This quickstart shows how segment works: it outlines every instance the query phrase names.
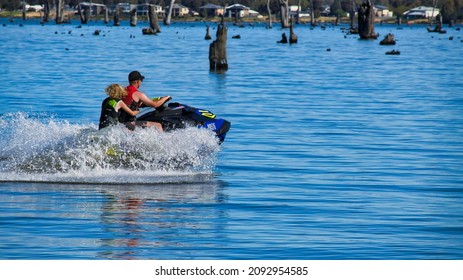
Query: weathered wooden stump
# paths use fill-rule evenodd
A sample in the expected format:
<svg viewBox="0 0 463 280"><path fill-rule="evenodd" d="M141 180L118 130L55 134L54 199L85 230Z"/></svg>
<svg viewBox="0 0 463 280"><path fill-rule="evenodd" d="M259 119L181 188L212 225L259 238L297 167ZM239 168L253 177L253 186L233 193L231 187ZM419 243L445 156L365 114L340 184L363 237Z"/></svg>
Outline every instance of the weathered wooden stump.
<svg viewBox="0 0 463 280"><path fill-rule="evenodd" d="M150 5L149 7L148 14L150 25L150 27L148 28L143 28L142 31L143 35L154 35L161 32L161 31L158 20L157 12L155 11L155 7L154 5Z"/></svg>
<svg viewBox="0 0 463 280"><path fill-rule="evenodd" d="M298 40L298 36L294 33L293 23L291 21L290 30L290 38L289 43L292 44L297 43Z"/></svg>
<svg viewBox="0 0 463 280"><path fill-rule="evenodd" d="M143 28L142 30L142 34L145 35L156 35L157 33L154 29L150 28Z"/></svg>
<svg viewBox="0 0 463 280"><path fill-rule="evenodd" d="M88 22L88 17L89 13L85 12L89 9L88 8L86 5L83 9L81 5L78 5L78 11L81 23L82 24L87 24Z"/></svg>
<svg viewBox="0 0 463 280"><path fill-rule="evenodd" d="M210 29L209 24L206 29L205 41L206 40L211 40L212 38L210 34L209 29L209 27Z"/></svg>
<svg viewBox="0 0 463 280"><path fill-rule="evenodd" d="M280 8L280 13L281 27L283 28L287 28L290 26L289 21L289 11L288 0L280 0L278 1Z"/></svg>
<svg viewBox="0 0 463 280"><path fill-rule="evenodd" d="M402 17L399 15L397 15L397 17L396 21L397 25L401 25L402 23Z"/></svg>
<svg viewBox="0 0 463 280"><path fill-rule="evenodd" d="M268 29L272 29L273 25L272 27L273 18L272 20L272 14L270 6L270 0L268 0L267 3L267 11L269 16L268 17L268 25L265 27Z"/></svg>
<svg viewBox="0 0 463 280"><path fill-rule="evenodd" d="M43 5L43 16L41 20L41 22L42 24L49 21L50 11L50 6L48 2L49 1L45 1Z"/></svg>
<svg viewBox="0 0 463 280"><path fill-rule="evenodd" d="M104 23L107 24L109 23L109 10L107 6L104 7L105 10Z"/></svg>
<svg viewBox="0 0 463 280"><path fill-rule="evenodd" d="M115 12L114 15L114 24L112 25L116 26L120 26L120 11L119 6L116 6Z"/></svg>
<svg viewBox="0 0 463 280"><path fill-rule="evenodd" d="M374 20L375 16L373 6L370 1L370 0L365 1L367 2L362 3L358 9L358 23L359 35L361 39L376 39L380 35L376 33L375 34L374 25Z"/></svg>
<svg viewBox="0 0 463 280"><path fill-rule="evenodd" d="M64 0L58 0L55 7L56 7L56 16L55 20L56 24L59 24L66 23L65 19L64 21Z"/></svg>
<svg viewBox="0 0 463 280"><path fill-rule="evenodd" d="M388 51L384 54L389 55L400 55L400 51L398 50L390 50L392 51Z"/></svg>
<svg viewBox="0 0 463 280"><path fill-rule="evenodd" d="M434 29L433 29L428 26L427 28L428 32L436 32L441 34L445 34L446 32L447 31L442 28L443 24L442 22L442 18L439 14L437 17L438 17L438 21Z"/></svg>
<svg viewBox="0 0 463 280"><path fill-rule="evenodd" d="M392 33L388 33L385 37L380 43L380 45L395 45L396 43L395 38L394 40L394 35Z"/></svg>
<svg viewBox="0 0 463 280"><path fill-rule="evenodd" d="M209 53L210 71L220 72L224 72L228 69L228 65L226 52L227 32L227 28L224 22L223 15L222 19L217 28L216 36L216 40L210 44Z"/></svg>
<svg viewBox="0 0 463 280"><path fill-rule="evenodd" d="M134 27L135 26L137 25L137 8L135 8L130 11L130 26Z"/></svg>
<svg viewBox="0 0 463 280"><path fill-rule="evenodd" d="M282 38L279 42L278 40L277 43L281 43L285 44L288 43L288 40L285 33L282 33Z"/></svg>

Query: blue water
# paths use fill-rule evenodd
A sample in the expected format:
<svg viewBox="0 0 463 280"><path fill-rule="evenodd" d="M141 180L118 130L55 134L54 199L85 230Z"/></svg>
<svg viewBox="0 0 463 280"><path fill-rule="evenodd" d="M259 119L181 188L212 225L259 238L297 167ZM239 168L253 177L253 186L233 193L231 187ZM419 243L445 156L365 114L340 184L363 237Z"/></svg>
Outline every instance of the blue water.
<svg viewBox="0 0 463 280"><path fill-rule="evenodd" d="M0 100L0 259L462 259L463 250L463 34L455 27L442 34L427 33L425 26L376 25L381 40L387 33L394 33L397 46L380 46L378 41L360 41L356 35L347 35L341 26L311 29L308 25L295 26L299 42L290 46L276 43L284 31L277 27L267 30L263 24L241 28L229 25L227 47L229 70L224 74L209 73L208 59L209 41L203 40L207 23L179 23L166 27L156 36L142 36L140 30L148 24L140 21L138 27L111 27L95 21L78 29L78 24L42 26L33 20L9 22L0 27L0 73L3 91ZM97 132L97 123L105 87L111 83L126 83L127 73L138 69L146 78L141 89L150 96L172 95L173 100L209 110L233 123L224 143L220 146L209 131L192 128L164 134L150 129L129 132L118 126L108 133ZM113 158L105 152L114 146L118 152ZM393 48L402 53L396 56L384 55ZM102 30L99 36L92 35L96 29ZM239 34L241 39L230 38Z"/></svg>

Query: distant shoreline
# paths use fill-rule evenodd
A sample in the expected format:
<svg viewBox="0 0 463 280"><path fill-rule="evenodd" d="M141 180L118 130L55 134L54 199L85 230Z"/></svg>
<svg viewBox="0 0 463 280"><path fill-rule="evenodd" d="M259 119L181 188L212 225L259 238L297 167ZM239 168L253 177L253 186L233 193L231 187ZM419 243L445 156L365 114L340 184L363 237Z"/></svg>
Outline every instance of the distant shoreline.
<svg viewBox="0 0 463 280"><path fill-rule="evenodd" d="M173 18L171 23L180 22L218 22L221 18L209 18L187 17L180 18ZM19 10L13 13L6 11L2 11L0 14L0 18L10 18L14 20L22 20L22 14ZM266 17L262 18L242 18L237 22L250 23L268 23L268 19ZM429 24L429 19L417 19L415 20L402 20L402 25L421 24ZM321 17L317 19L317 24L333 24L337 21L335 17ZM397 18L376 18L375 23L379 24L383 23L388 24L397 24ZM26 19L40 19L42 16L42 12L26 12ZM78 14L70 13L66 13L64 17L74 21L80 21ZM310 24L310 18L302 18L300 21L301 24ZM348 23L350 22L349 18L340 18L339 23ZM51 11L50 16L50 22L54 21L55 14ZM103 16L99 16L91 20L104 20ZM234 20L229 18L225 18L225 22L234 22ZM129 16L123 16L121 20L130 20ZM147 16L138 16L138 20L143 20ZM271 22L278 24L280 21L275 19ZM455 25L462 23L460 22L455 22ZM111 17L110 22L113 21Z"/></svg>

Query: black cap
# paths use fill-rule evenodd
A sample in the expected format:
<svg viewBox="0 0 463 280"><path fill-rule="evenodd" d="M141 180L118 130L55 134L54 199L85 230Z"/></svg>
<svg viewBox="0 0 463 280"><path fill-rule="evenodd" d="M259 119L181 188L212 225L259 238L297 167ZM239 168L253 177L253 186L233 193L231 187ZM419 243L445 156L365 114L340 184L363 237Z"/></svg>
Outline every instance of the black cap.
<svg viewBox="0 0 463 280"><path fill-rule="evenodd" d="M143 81L145 77L143 75L142 76L140 72L136 71L132 71L128 76L129 83L133 82L134 81L141 80Z"/></svg>

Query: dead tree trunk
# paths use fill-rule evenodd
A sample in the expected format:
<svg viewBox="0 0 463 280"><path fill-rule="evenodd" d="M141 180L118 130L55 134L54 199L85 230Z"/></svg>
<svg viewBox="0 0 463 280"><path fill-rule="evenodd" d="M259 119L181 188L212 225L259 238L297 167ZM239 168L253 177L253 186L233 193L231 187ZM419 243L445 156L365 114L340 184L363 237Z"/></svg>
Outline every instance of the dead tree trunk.
<svg viewBox="0 0 463 280"><path fill-rule="evenodd" d="M82 8L80 2L78 6L77 5L77 9L80 19L81 23L84 24L85 22L85 17L84 19Z"/></svg>
<svg viewBox="0 0 463 280"><path fill-rule="evenodd" d="M290 41L289 39L290 44L297 43L298 39L298 36L294 33L294 29L292 21L291 20L290 29Z"/></svg>
<svg viewBox="0 0 463 280"><path fill-rule="evenodd" d="M272 21L273 23L272 15L270 7L270 0L268 0L267 3L267 9L269 16L269 21L268 28L271 29L272 27Z"/></svg>
<svg viewBox="0 0 463 280"><path fill-rule="evenodd" d="M352 9L349 15L350 19L350 26L349 33L352 34L359 34L358 26L357 28L355 25L355 11L357 10L356 7L355 0L353 0L352 3Z"/></svg>
<svg viewBox="0 0 463 280"><path fill-rule="evenodd" d="M205 40L211 40L212 39L209 31L210 28L208 24L206 30Z"/></svg>
<svg viewBox="0 0 463 280"><path fill-rule="evenodd" d="M135 8L131 10L130 15L130 26L134 27L135 26L137 25L137 8Z"/></svg>
<svg viewBox="0 0 463 280"><path fill-rule="evenodd" d="M238 13L235 13L234 18L234 25L237 26L239 25L238 21L239 17Z"/></svg>
<svg viewBox="0 0 463 280"><path fill-rule="evenodd" d="M26 17L26 4L24 0L22 2L22 19L24 20L28 19Z"/></svg>
<svg viewBox="0 0 463 280"><path fill-rule="evenodd" d="M82 9L82 5L79 4L78 7L78 11L80 18L82 24L87 24L88 22L88 16L87 18L88 14L87 11L88 7L86 6L85 5Z"/></svg>
<svg viewBox="0 0 463 280"><path fill-rule="evenodd" d="M85 7L84 11L85 17L87 22L91 20L92 12L92 6L89 6Z"/></svg>
<svg viewBox="0 0 463 280"><path fill-rule="evenodd" d="M227 32L227 28L224 22L223 14L222 19L217 29L216 35L217 39L210 44L209 53L210 71L220 72L224 72L228 70L228 65L226 51Z"/></svg>
<svg viewBox="0 0 463 280"><path fill-rule="evenodd" d="M104 7L105 11L104 23L107 24L109 23L109 10L107 6Z"/></svg>
<svg viewBox="0 0 463 280"><path fill-rule="evenodd" d="M41 22L42 24L49 21L50 9L49 5L48 0L44 1L43 2L43 16Z"/></svg>
<svg viewBox="0 0 463 280"><path fill-rule="evenodd" d="M56 10L56 24L59 24L64 23L64 0L59 0L57 1Z"/></svg>
<svg viewBox="0 0 463 280"><path fill-rule="evenodd" d="M279 0L280 7L281 21L282 28L288 28L290 27L289 22L289 15L288 0Z"/></svg>
<svg viewBox="0 0 463 280"><path fill-rule="evenodd" d="M297 3L297 14L296 23L299 24L301 23L301 0L299 0Z"/></svg>
<svg viewBox="0 0 463 280"><path fill-rule="evenodd" d="M352 3L352 9L349 14L350 22L350 29L353 30L355 29L355 13L356 9L355 4L355 0L353 0Z"/></svg>
<svg viewBox="0 0 463 280"><path fill-rule="evenodd" d="M164 20L164 25L170 25L171 21L172 14L173 8L175 1L176 0L171 0L170 3L168 12L167 16Z"/></svg>
<svg viewBox="0 0 463 280"><path fill-rule="evenodd" d="M311 11L311 15L310 13L311 21L311 26L315 26L315 16L314 5L313 0L310 1Z"/></svg>
<svg viewBox="0 0 463 280"><path fill-rule="evenodd" d="M378 39L376 38L380 35L374 32L374 18L375 18L373 6L370 1L371 0L366 0L366 2L362 3L358 10L358 25L359 35L361 39Z"/></svg>
<svg viewBox="0 0 463 280"><path fill-rule="evenodd" d="M388 33L382 41L381 39L380 45L395 45L396 43L394 36L392 33Z"/></svg>
<svg viewBox="0 0 463 280"><path fill-rule="evenodd" d="M285 33L283 31L282 35L282 39L279 41L276 42L278 43L287 44L288 42L288 40Z"/></svg>
<svg viewBox="0 0 463 280"><path fill-rule="evenodd" d="M158 21L158 16L156 11L154 10L156 9L154 5L150 5L149 8L148 16L149 18L150 26L151 27L142 29L143 34L146 35L154 35L161 32L160 27Z"/></svg>
<svg viewBox="0 0 463 280"><path fill-rule="evenodd" d="M438 15L439 19L438 25L439 29L439 33L441 30L442 32L443 20L442 14L440 14Z"/></svg>
<svg viewBox="0 0 463 280"><path fill-rule="evenodd" d="M158 14L155 10L155 8L156 7L152 6L152 12L150 16L150 27L155 30L156 33L160 33L161 31L161 30L158 19Z"/></svg>
<svg viewBox="0 0 463 280"><path fill-rule="evenodd" d="M114 24L112 25L116 26L120 26L120 9L119 5L116 5L114 16Z"/></svg>

